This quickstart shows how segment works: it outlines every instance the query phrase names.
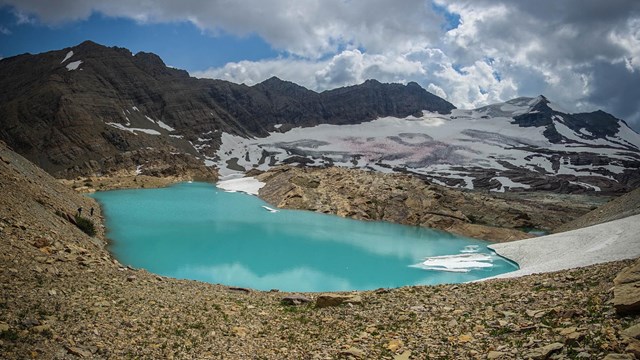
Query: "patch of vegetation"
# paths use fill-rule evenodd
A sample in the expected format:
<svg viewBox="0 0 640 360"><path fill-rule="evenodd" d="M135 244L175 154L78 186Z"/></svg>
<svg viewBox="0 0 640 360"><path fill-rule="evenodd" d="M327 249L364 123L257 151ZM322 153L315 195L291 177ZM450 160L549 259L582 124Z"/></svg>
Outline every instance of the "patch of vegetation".
<svg viewBox="0 0 640 360"><path fill-rule="evenodd" d="M88 235L91 236L95 236L96 234L95 226L93 222L89 219L85 217L77 215L76 214L75 219L78 228Z"/></svg>

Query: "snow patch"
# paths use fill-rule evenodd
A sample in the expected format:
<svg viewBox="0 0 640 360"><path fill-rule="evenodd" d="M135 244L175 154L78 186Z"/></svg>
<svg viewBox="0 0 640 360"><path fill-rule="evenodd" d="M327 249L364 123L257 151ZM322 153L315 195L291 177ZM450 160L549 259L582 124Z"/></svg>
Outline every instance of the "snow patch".
<svg viewBox="0 0 640 360"><path fill-rule="evenodd" d="M601 188L597 186L589 184L583 182L573 181L568 181L572 184L578 185L584 187L588 189L592 189L597 192L601 191Z"/></svg>
<svg viewBox="0 0 640 360"><path fill-rule="evenodd" d="M258 191L266 184L252 177L244 177L242 178L233 178L226 180L218 181L215 185L219 188L229 192L242 192L253 195L258 195Z"/></svg>
<svg viewBox="0 0 640 360"><path fill-rule="evenodd" d="M132 128L126 127L121 124L117 123L110 122L106 123L106 124L120 130L128 131L136 135L138 134L135 132L140 132L145 133L151 135L161 135L158 131L150 129L136 128Z"/></svg>
<svg viewBox="0 0 640 360"><path fill-rule="evenodd" d="M500 176L501 177L495 177L493 178L501 183L501 188L497 190L491 190L494 191L501 192L505 192L506 188L506 187L513 188L523 188L527 189L530 188L530 185L521 183L515 182L510 179L509 178Z"/></svg>
<svg viewBox="0 0 640 360"><path fill-rule="evenodd" d="M498 275L494 278L518 277L538 273L543 273L588 266L596 264L640 257L640 214L626 218L571 231L512 242L496 244L488 246L500 255L518 263L520 269L513 272Z"/></svg>
<svg viewBox="0 0 640 360"><path fill-rule="evenodd" d="M77 60L79 61L70 62L70 63L66 65L66 67L68 71L72 71L78 69L78 68L82 62L81 60Z"/></svg>
<svg viewBox="0 0 640 360"><path fill-rule="evenodd" d="M557 112L568 114L572 113L568 111L561 106L557 104L552 102L548 102L547 106L553 110Z"/></svg>
<svg viewBox="0 0 640 360"><path fill-rule="evenodd" d="M157 120L156 122L158 126L170 132L175 130L174 128L168 125L160 120Z"/></svg>
<svg viewBox="0 0 640 360"><path fill-rule="evenodd" d="M276 124L275 123L274 128L277 129L281 128L282 124Z"/></svg>
<svg viewBox="0 0 640 360"><path fill-rule="evenodd" d="M68 60L70 58L74 55L74 52L73 51L69 51L61 62L61 64Z"/></svg>

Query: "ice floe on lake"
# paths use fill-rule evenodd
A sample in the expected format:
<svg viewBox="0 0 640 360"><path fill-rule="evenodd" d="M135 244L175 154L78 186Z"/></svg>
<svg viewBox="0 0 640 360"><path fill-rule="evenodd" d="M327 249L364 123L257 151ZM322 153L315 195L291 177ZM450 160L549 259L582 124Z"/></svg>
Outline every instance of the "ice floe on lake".
<svg viewBox="0 0 640 360"><path fill-rule="evenodd" d="M271 208L267 206L260 206L264 209L272 213L274 213L278 212L278 210Z"/></svg>
<svg viewBox="0 0 640 360"><path fill-rule="evenodd" d="M410 266L413 267L420 268L425 270L429 270L453 272L468 272L472 270L492 267L494 258L492 255L480 253L466 253L462 254L450 255L427 257L423 262Z"/></svg>

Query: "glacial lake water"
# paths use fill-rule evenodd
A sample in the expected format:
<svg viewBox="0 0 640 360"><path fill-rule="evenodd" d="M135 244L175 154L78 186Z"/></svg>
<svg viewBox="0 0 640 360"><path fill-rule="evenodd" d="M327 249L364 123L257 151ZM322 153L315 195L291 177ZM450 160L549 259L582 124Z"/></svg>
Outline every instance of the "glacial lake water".
<svg viewBox="0 0 640 360"><path fill-rule="evenodd" d="M109 249L122 264L144 269L160 275L263 290L277 289L285 291L325 291L358 290L432 284L465 282L516 270L516 265L492 253L486 246L487 242L461 237L430 229L379 222L360 221L306 211L286 210L270 211L263 207L269 205L256 197L241 193L225 192L208 183L181 183L170 187L157 189L122 190L99 192L91 195L101 203L106 220L107 236L113 241ZM425 258L433 258L424 264Z"/></svg>

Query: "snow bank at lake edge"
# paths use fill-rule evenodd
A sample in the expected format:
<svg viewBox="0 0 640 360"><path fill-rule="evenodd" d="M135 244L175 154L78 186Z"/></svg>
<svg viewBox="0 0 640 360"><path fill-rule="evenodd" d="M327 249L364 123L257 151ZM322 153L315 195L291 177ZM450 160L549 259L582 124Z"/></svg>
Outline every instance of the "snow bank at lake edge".
<svg viewBox="0 0 640 360"><path fill-rule="evenodd" d="M515 262L520 266L519 270L513 272L501 274L490 278L507 278L518 277L538 273L551 272L634 258L640 257L640 214L626 218L571 231L539 237L511 242L489 245L497 254Z"/></svg>
<svg viewBox="0 0 640 360"><path fill-rule="evenodd" d="M253 195L258 195L258 191L266 184L252 177L243 177L241 178L234 178L224 179L217 182L216 186L220 189L231 192L242 192Z"/></svg>

